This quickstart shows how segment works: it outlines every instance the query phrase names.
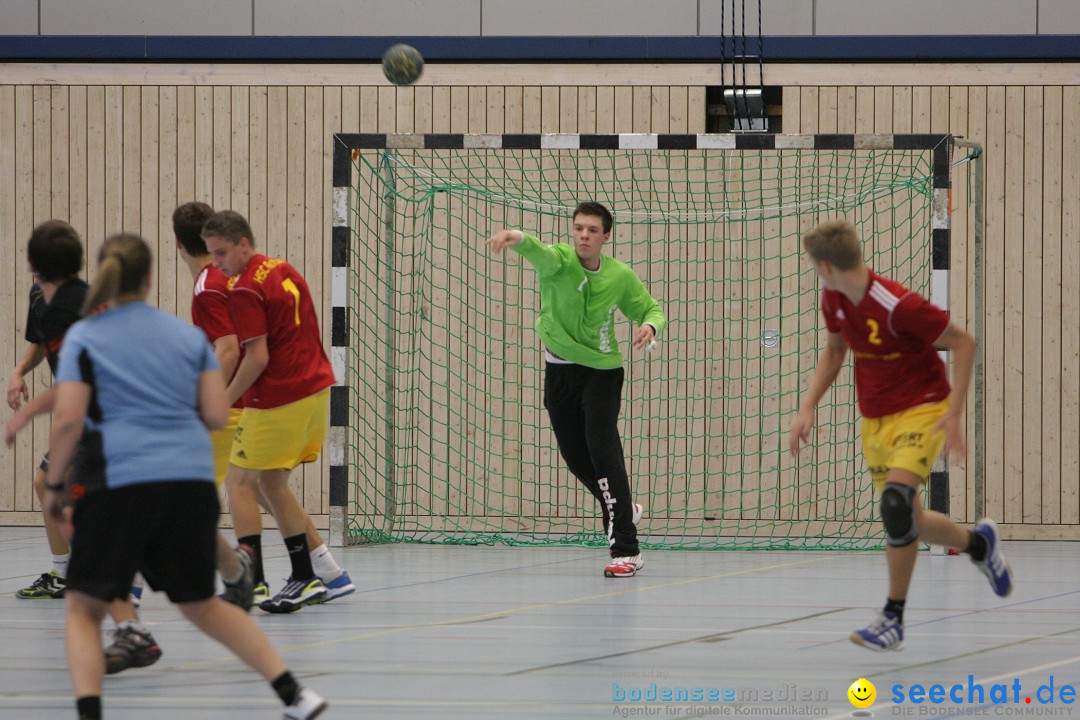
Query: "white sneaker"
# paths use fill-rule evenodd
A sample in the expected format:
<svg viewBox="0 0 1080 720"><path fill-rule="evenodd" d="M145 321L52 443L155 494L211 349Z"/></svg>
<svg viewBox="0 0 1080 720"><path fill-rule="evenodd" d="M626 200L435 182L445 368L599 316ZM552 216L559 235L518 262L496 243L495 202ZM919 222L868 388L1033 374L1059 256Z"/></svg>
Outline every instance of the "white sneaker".
<svg viewBox="0 0 1080 720"><path fill-rule="evenodd" d="M633 506L632 523L636 526L640 521L642 517L643 511L643 505L634 502Z"/></svg>
<svg viewBox="0 0 1080 720"><path fill-rule="evenodd" d="M613 578L616 577L630 577L645 566L641 554L633 556L613 558L610 564L605 568L604 573L605 577Z"/></svg>
<svg viewBox="0 0 1080 720"><path fill-rule="evenodd" d="M283 720L310 720L319 716L327 707L327 702L311 689L304 687L298 692L295 702L284 709Z"/></svg>

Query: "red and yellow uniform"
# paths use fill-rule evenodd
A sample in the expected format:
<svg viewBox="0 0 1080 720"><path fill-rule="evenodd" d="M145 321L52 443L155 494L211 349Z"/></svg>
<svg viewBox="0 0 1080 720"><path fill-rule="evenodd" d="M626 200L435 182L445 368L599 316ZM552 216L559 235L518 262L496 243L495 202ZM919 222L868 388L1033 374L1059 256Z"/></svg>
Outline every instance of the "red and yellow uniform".
<svg viewBox="0 0 1080 720"><path fill-rule="evenodd" d="M860 304L854 304L842 293L824 289L820 303L830 333L841 333L855 357L855 381L860 410L863 417L862 430L865 456L876 484L880 486L890 468L906 469L925 480L944 443L944 435L931 430L946 410L951 391L945 366L933 345L949 325L949 315L916 293L871 271L867 290Z"/></svg>
<svg viewBox="0 0 1080 720"><path fill-rule="evenodd" d="M257 470L290 469L301 463L317 460L326 433L330 386L334 384L333 372L323 347L314 305L306 281L292 266L283 260L254 255L233 284L229 299L229 312L241 347L251 340L265 336L268 350L268 365L242 398L244 408L233 444L230 462L240 467Z"/></svg>
<svg viewBox="0 0 1080 720"><path fill-rule="evenodd" d="M236 334L229 312L230 281L222 271L209 264L197 276L194 283L191 310L192 322L203 330L212 346L221 338ZM220 486L224 481L230 458L232 444L241 413L242 402L238 401L230 410L229 422L224 428L210 433L214 458L216 484Z"/></svg>

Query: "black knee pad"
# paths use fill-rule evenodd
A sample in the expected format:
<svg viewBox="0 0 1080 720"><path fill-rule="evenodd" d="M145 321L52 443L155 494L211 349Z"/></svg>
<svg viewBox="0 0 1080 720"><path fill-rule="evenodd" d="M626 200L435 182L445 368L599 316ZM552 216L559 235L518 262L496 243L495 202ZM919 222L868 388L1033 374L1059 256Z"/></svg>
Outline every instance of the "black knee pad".
<svg viewBox="0 0 1080 720"><path fill-rule="evenodd" d="M886 531L886 538L888 545L895 547L902 547L910 544L918 538L918 529L915 525L913 503L916 491L909 486L897 483L886 483L882 492L880 500L880 515Z"/></svg>

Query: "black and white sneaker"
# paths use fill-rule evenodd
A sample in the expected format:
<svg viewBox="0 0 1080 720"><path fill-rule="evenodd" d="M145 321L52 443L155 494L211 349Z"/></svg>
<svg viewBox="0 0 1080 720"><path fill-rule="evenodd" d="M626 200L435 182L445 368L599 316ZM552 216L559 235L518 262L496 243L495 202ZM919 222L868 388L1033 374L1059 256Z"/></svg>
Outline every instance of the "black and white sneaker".
<svg viewBox="0 0 1080 720"><path fill-rule="evenodd" d="M239 579L234 582L224 581L224 591L219 597L223 600L237 606L246 611L250 610L254 602L254 550L248 546L241 544L234 549L242 571Z"/></svg>
<svg viewBox="0 0 1080 720"><path fill-rule="evenodd" d="M286 707L283 716L283 720L310 720L319 716L327 707L327 702L320 696L310 689L305 687L300 689L293 704Z"/></svg>
<svg viewBox="0 0 1080 720"><path fill-rule="evenodd" d="M142 631L130 626L123 626L114 631L114 643L105 649L106 674L114 674L133 667L145 667L153 664L162 656L162 651L151 634L147 631Z"/></svg>

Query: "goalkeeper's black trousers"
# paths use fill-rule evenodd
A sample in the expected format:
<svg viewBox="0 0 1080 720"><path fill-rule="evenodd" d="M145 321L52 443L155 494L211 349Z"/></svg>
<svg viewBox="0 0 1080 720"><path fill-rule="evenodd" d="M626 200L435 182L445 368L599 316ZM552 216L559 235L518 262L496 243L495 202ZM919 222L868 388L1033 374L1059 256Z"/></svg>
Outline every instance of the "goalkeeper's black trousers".
<svg viewBox="0 0 1080 720"><path fill-rule="evenodd" d="M545 373L544 401L561 454L571 471L599 501L612 558L631 556L639 553L636 529L632 521L633 504L618 425L624 374L623 368L600 370L576 364L558 364L548 362Z"/></svg>

